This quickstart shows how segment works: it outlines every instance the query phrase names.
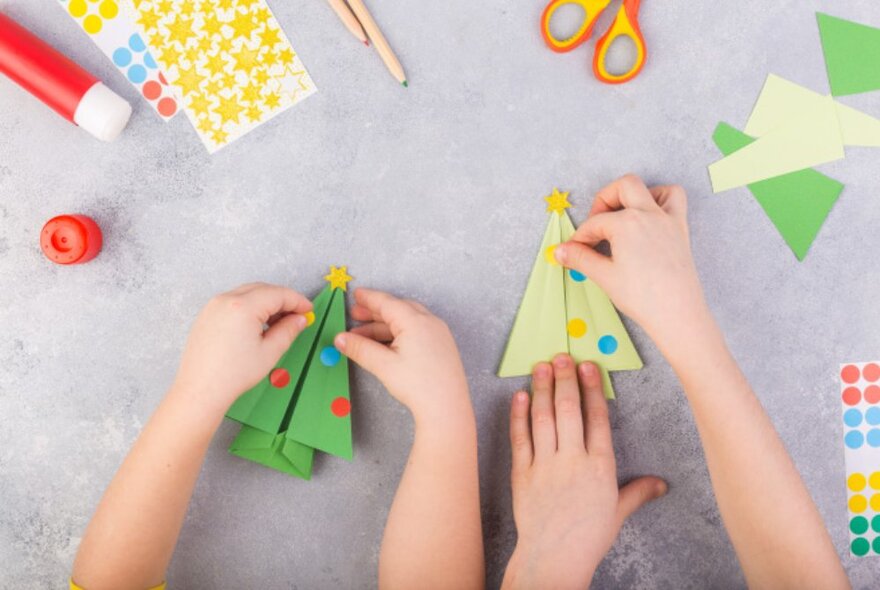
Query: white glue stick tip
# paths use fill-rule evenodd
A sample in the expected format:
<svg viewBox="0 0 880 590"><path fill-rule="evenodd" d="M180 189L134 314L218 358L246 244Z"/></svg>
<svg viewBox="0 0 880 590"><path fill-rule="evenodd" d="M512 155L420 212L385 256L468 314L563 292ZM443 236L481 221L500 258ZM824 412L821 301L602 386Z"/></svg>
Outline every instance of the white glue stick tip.
<svg viewBox="0 0 880 590"><path fill-rule="evenodd" d="M100 140L109 142L115 140L121 133L129 121L132 111L130 104L99 81L87 91L77 107L74 118L76 124Z"/></svg>

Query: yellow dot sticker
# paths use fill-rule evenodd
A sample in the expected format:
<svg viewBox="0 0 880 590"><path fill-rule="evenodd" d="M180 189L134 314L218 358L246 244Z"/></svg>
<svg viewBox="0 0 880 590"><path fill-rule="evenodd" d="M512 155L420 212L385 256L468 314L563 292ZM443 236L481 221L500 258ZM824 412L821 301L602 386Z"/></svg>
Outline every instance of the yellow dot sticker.
<svg viewBox="0 0 880 590"><path fill-rule="evenodd" d="M88 7L85 0L71 0L68 6L68 10L70 14L74 17L78 18L83 16L88 12Z"/></svg>
<svg viewBox="0 0 880 590"><path fill-rule="evenodd" d="M860 473L852 473L847 480L847 486L850 490L854 492L858 492L864 489L866 485L866 480L864 476Z"/></svg>
<svg viewBox="0 0 880 590"><path fill-rule="evenodd" d="M545 257L548 263L554 266L558 264L555 258L554 253L558 245L559 244L548 247L545 252Z"/></svg>
<svg viewBox="0 0 880 590"><path fill-rule="evenodd" d="M871 474L869 481L870 485L873 489L880 490L880 471Z"/></svg>
<svg viewBox="0 0 880 590"><path fill-rule="evenodd" d="M119 11L117 3L113 0L104 0L99 7L99 11L101 15L106 19L112 19L117 16Z"/></svg>
<svg viewBox="0 0 880 590"><path fill-rule="evenodd" d="M880 512L880 494L874 494L870 500L870 506L872 510L876 512Z"/></svg>
<svg viewBox="0 0 880 590"><path fill-rule="evenodd" d="M305 313L305 317L307 321L307 326L312 326L310 325L314 324L316 318L314 312L310 312Z"/></svg>
<svg viewBox="0 0 880 590"><path fill-rule="evenodd" d="M856 494L849 499L848 505L851 512L856 513L860 513L865 511L867 507L867 502L866 498L862 495Z"/></svg>
<svg viewBox="0 0 880 590"><path fill-rule="evenodd" d="M95 15L88 15L83 21L83 27L86 32L90 34L96 34L101 31L103 24L101 18Z"/></svg>
<svg viewBox="0 0 880 590"><path fill-rule="evenodd" d="M587 326L584 320L578 318L570 320L567 325L567 330L569 335L574 338L580 338L584 336L587 332Z"/></svg>

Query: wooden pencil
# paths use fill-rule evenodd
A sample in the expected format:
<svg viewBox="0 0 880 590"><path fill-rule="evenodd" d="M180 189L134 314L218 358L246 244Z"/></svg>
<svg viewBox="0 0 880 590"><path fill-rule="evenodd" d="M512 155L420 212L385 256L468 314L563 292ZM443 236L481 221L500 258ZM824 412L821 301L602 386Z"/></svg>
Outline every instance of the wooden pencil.
<svg viewBox="0 0 880 590"><path fill-rule="evenodd" d="M349 0L349 5L383 60L391 74L405 87L408 87L408 82L402 66L392 50L377 24L367 9L362 0Z"/></svg>
<svg viewBox="0 0 880 590"><path fill-rule="evenodd" d="M361 42L368 46L370 45L366 34L360 23L344 0L328 0L328 2L348 30Z"/></svg>

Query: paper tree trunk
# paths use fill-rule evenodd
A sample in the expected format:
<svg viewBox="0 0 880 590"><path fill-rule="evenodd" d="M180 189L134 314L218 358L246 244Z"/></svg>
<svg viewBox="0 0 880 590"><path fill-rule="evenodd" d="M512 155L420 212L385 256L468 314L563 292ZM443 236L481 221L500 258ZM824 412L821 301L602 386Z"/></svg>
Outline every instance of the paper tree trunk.
<svg viewBox="0 0 880 590"><path fill-rule="evenodd" d="M227 417L242 424L241 430L230 446L230 453L307 480L311 477L314 452L318 450L350 460L353 455L351 430L348 362L333 345L334 336L346 329L345 287L330 284L314 300L314 318L311 324L302 332L269 375L239 398L227 413Z"/></svg>
<svg viewBox="0 0 880 590"><path fill-rule="evenodd" d="M554 260L553 251L559 243L568 241L574 233L575 229L567 213L567 194L554 192L554 196L546 198L550 203L550 219L546 229L540 251L535 261L498 373L499 377L528 376L537 363L551 360L558 353L569 353L577 363L589 361L599 366L607 398L615 398L609 372L641 369L643 364L616 310L605 293L587 277L573 270L566 270Z"/></svg>

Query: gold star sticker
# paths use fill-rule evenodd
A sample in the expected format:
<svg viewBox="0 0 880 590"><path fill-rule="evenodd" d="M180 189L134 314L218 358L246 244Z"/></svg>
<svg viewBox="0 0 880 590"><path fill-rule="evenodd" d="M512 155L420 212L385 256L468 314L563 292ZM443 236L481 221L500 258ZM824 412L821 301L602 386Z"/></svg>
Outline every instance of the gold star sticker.
<svg viewBox="0 0 880 590"><path fill-rule="evenodd" d="M183 91L184 96L194 92L197 92L204 78L197 72L194 66L188 69L179 68L178 72L178 76L174 83L177 86Z"/></svg>
<svg viewBox="0 0 880 590"><path fill-rule="evenodd" d="M208 114L211 107L211 101L198 91L197 93L191 95L189 105L190 109L199 116Z"/></svg>
<svg viewBox="0 0 880 590"><path fill-rule="evenodd" d="M194 37L194 34L192 26L192 19L185 19L182 15L178 15L173 23L169 23L167 26L169 33L168 41L173 42L178 41L185 47L190 39Z"/></svg>
<svg viewBox="0 0 880 590"><path fill-rule="evenodd" d="M233 38L226 38L221 36L217 42L218 49L223 52L228 53L232 50L233 46Z"/></svg>
<svg viewBox="0 0 880 590"><path fill-rule="evenodd" d="M279 37L280 29L272 28L267 26L267 27L261 34L261 43L263 46L272 47L281 42L280 35Z"/></svg>
<svg viewBox="0 0 880 590"><path fill-rule="evenodd" d="M254 74L253 78L256 82L258 84L262 86L266 85L270 77L269 74L265 68L261 68Z"/></svg>
<svg viewBox="0 0 880 590"><path fill-rule="evenodd" d="M220 84L217 80L210 80L205 86L205 92L209 95L217 95L222 88Z"/></svg>
<svg viewBox="0 0 880 590"><path fill-rule="evenodd" d="M212 77L218 75L222 75L226 66L226 63L224 59L224 55L219 51L215 54L207 57L207 61L204 65L205 69L209 71Z"/></svg>
<svg viewBox="0 0 880 590"><path fill-rule="evenodd" d="M564 210L572 206L568 200L569 192L561 192L555 187L552 194L544 198L548 204L547 208L547 212L554 212L561 215Z"/></svg>
<svg viewBox="0 0 880 590"><path fill-rule="evenodd" d="M251 122L256 122L260 120L263 115L263 111L257 106L255 105L248 108L245 114Z"/></svg>
<svg viewBox="0 0 880 590"><path fill-rule="evenodd" d="M210 14L205 17L204 22L201 29L210 36L220 35L224 25L215 14Z"/></svg>
<svg viewBox="0 0 880 590"><path fill-rule="evenodd" d="M150 44L154 47L160 47L160 48L165 46L165 38L159 31L155 31L150 37Z"/></svg>
<svg viewBox="0 0 880 590"><path fill-rule="evenodd" d="M238 13L234 19L228 23L230 27L232 27L235 36L248 40L258 26L251 15L247 13Z"/></svg>
<svg viewBox="0 0 880 590"><path fill-rule="evenodd" d="M335 289L339 288L347 292L347 283L354 279L348 275L346 266L339 267L331 266L330 273L323 278L330 283L331 289Z"/></svg>
<svg viewBox="0 0 880 590"><path fill-rule="evenodd" d="M212 134L212 138L215 143L219 145L226 143L228 138L228 133L219 128L213 130Z"/></svg>
<svg viewBox="0 0 880 590"><path fill-rule="evenodd" d="M295 57L294 53L289 47L279 52L279 60L284 64L290 65L294 61Z"/></svg>
<svg viewBox="0 0 880 590"><path fill-rule="evenodd" d="M219 99L219 105L214 108L214 112L218 114L221 118L222 123L232 122L238 124L240 114L246 108L240 105L235 95L229 98L223 98L222 95Z"/></svg>
<svg viewBox="0 0 880 590"><path fill-rule="evenodd" d="M252 82L246 86L242 88L241 92L243 100L251 103L255 103L261 99L262 89L263 88L259 85Z"/></svg>
<svg viewBox="0 0 880 590"><path fill-rule="evenodd" d="M204 117L199 121L198 128L201 131L205 134L209 133L214 129L214 125L208 117Z"/></svg>
<svg viewBox="0 0 880 590"><path fill-rule="evenodd" d="M249 48L243 43L237 53L231 53L235 61L235 68L249 74L258 63L259 49L253 50Z"/></svg>
<svg viewBox="0 0 880 590"><path fill-rule="evenodd" d="M161 60L167 64L173 64L177 63L179 59L181 54L178 50L175 45L167 44L162 49Z"/></svg>
<svg viewBox="0 0 880 590"><path fill-rule="evenodd" d="M140 15L138 22L138 24L142 25L145 30L151 30L156 28L158 24L162 17L154 11L143 11Z"/></svg>
<svg viewBox="0 0 880 590"><path fill-rule="evenodd" d="M160 0L156 5L156 11L162 14L168 14L172 13L174 9L173 6L173 0Z"/></svg>
<svg viewBox="0 0 880 590"><path fill-rule="evenodd" d="M271 92L263 98L264 105L270 109L276 109L280 104L281 96L276 92Z"/></svg>

